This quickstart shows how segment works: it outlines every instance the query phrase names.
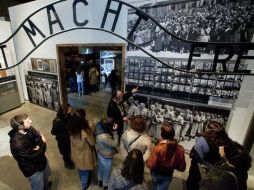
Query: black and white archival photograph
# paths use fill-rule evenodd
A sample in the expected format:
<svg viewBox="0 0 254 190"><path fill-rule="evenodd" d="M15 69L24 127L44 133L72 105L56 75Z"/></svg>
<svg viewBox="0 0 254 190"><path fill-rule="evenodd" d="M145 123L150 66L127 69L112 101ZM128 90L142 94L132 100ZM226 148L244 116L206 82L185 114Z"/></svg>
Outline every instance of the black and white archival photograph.
<svg viewBox="0 0 254 190"><path fill-rule="evenodd" d="M253 2L249 0L238 1L234 0L214 0L192 1L188 0L186 1L157 1L140 6L139 8L147 14L152 17L161 25L174 35L185 40L203 42L250 42L253 34L254 8ZM190 44L181 41L166 33L157 26L154 22L149 19L146 21L142 19L140 23L134 32L131 41L140 46L149 52L153 52L160 56L166 55L164 52L178 54L188 54L190 50ZM130 9L128 13L128 32L130 32L138 18L134 10ZM202 54L207 54L209 55L214 53L213 47L200 48L196 50ZM136 47L129 45L128 48L129 51L139 51ZM209 64L204 67L209 69ZM168 54L171 56L174 54Z"/></svg>
<svg viewBox="0 0 254 190"><path fill-rule="evenodd" d="M173 102L165 99L157 98L146 96L142 96L136 95L128 100L126 105L127 109L128 117L131 118L134 116L141 115L146 118L147 126L147 132L152 138L154 142L161 138L160 133L160 125L164 122L168 122L173 124L176 133L175 136L176 140L184 147L186 151L190 151L196 140L202 133L206 131L207 124L211 121L215 121L219 123L225 127L227 122L230 110L218 108L216 107L200 106L193 104L186 104L177 102Z"/></svg>
<svg viewBox="0 0 254 190"><path fill-rule="evenodd" d="M135 56L137 57L127 58L125 69L125 86L126 90L130 90L134 87L139 86L139 92L142 94L152 95L160 97L178 99L207 104L212 97L217 97L230 104L238 97L235 92L239 92L242 84L243 76L239 75L217 75L197 74L193 74L182 72L172 69L168 69L167 66L161 65L160 66L147 64L153 62L151 58L141 57ZM186 59L168 58L166 62L179 66L182 68L183 64L180 64L186 62ZM197 62L200 70L204 70L208 62L207 60L201 60ZM231 62L226 65L231 66ZM242 68L247 68L240 64Z"/></svg>
<svg viewBox="0 0 254 190"><path fill-rule="evenodd" d="M59 81L55 80L44 78L34 76L26 75L26 83L28 96L31 103L37 104L41 106L49 108L57 111L59 106L59 95L58 82Z"/></svg>
<svg viewBox="0 0 254 190"><path fill-rule="evenodd" d="M57 64L55 59L43 59L35 58L31 58L32 70L37 71L43 72L47 72L56 73L57 71Z"/></svg>

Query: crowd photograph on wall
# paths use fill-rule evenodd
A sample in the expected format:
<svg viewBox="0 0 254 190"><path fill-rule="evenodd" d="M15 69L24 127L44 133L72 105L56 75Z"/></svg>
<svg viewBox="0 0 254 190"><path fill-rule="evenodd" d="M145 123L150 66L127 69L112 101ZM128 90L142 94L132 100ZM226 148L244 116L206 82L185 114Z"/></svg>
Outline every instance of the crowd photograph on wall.
<svg viewBox="0 0 254 190"><path fill-rule="evenodd" d="M238 1L234 0L218 1L214 1L195 1L173 2L167 1L148 4L138 7L143 11L152 17L172 34L182 39L186 40L204 42L250 42L253 34L254 6L251 0ZM178 53L189 53L190 49L190 44L181 41L167 34L157 26L149 19L147 21L141 20L141 21L133 35L131 40L138 45L153 52L168 51ZM135 11L129 9L128 20L128 31L130 32L137 20L137 16L134 15ZM212 48L207 47L198 49L199 52L205 54L213 54ZM130 45L128 48L129 51L134 51L138 49Z"/></svg>

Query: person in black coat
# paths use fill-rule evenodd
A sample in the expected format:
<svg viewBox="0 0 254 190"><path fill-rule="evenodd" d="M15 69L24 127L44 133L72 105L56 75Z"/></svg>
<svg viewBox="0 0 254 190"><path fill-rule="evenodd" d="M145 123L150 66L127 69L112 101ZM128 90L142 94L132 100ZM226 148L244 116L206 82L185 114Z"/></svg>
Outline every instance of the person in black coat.
<svg viewBox="0 0 254 190"><path fill-rule="evenodd" d="M110 74L109 75L108 79L111 86L112 92L116 91L118 86L119 86L120 81L118 76L117 75L116 70L112 70Z"/></svg>
<svg viewBox="0 0 254 190"><path fill-rule="evenodd" d="M58 110L57 115L54 119L52 123L53 123L51 134L55 136L57 141L59 150L63 157L64 162L67 169L74 169L74 164L70 156L71 152L70 143L70 135L67 128L67 125L69 121L69 119L71 115L71 107L68 103L67 105L61 105Z"/></svg>
<svg viewBox="0 0 254 190"><path fill-rule="evenodd" d="M127 117L125 109L123 105L123 102L129 99L133 94L134 93L138 92L138 87L133 89L131 90L133 91L122 94L124 93L120 90L114 91L112 93L112 97L108 105L107 112L107 116L113 118L115 123L118 125L118 134L119 138L120 138L123 132L123 123L128 121L128 117Z"/></svg>
<svg viewBox="0 0 254 190"><path fill-rule="evenodd" d="M52 183L48 181L51 171L47 159L45 155L46 149L46 140L42 133L37 130L31 126L32 121L27 114L19 114L11 118L10 124L13 129L9 132L10 140L10 149L13 156L17 162L20 169L25 177L29 180L32 190L48 190Z"/></svg>

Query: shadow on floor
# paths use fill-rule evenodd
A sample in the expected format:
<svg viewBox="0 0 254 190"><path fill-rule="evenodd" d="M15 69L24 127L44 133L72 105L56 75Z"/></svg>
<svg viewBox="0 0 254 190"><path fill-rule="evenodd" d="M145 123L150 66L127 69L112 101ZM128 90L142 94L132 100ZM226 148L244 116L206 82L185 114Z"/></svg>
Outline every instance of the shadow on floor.
<svg viewBox="0 0 254 190"><path fill-rule="evenodd" d="M26 179L20 170L14 158L10 156L4 156L0 158L0 166L1 170L0 175L0 181L11 189L15 190L22 189L30 189L30 186L28 180L26 180Z"/></svg>
<svg viewBox="0 0 254 190"><path fill-rule="evenodd" d="M13 157L9 156L4 156L0 158L0 166L1 170L0 175L0 180L4 187L0 187L0 189L20 190L25 189L30 189L30 185L27 179L22 173L19 168L16 161ZM51 173L53 184L51 190L56 190L58 189L59 181L59 177L58 179L59 174L60 173L56 171L52 171Z"/></svg>

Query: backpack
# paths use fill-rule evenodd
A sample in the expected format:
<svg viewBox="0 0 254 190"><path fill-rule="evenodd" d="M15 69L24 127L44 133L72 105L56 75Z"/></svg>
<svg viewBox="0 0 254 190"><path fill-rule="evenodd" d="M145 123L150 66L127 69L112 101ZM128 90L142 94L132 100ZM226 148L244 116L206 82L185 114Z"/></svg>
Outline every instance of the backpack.
<svg viewBox="0 0 254 190"><path fill-rule="evenodd" d="M214 189L216 184L219 180L220 178L225 172L230 174L231 175L232 175L235 180L235 189L238 190L239 188L238 180L237 179L236 175L232 172L219 169L214 166L211 166L209 169L207 166L200 164L198 164L199 170L201 175L201 179L199 183L199 190L212 190Z"/></svg>

